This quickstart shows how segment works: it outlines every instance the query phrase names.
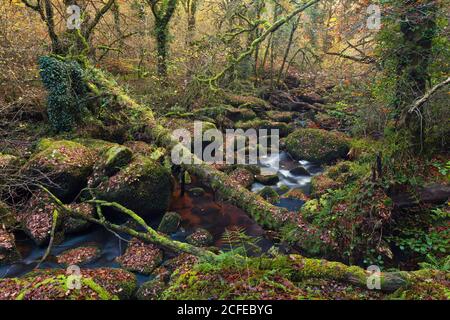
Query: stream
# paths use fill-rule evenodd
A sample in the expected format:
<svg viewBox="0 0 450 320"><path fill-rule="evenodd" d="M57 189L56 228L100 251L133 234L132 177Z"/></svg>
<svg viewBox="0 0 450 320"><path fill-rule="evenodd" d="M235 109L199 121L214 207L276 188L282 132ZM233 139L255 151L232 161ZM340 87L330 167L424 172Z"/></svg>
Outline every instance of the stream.
<svg viewBox="0 0 450 320"><path fill-rule="evenodd" d="M237 227L243 228L248 236L261 238L258 244L263 253L274 245L271 240L266 236L266 232L257 224L242 210L228 203L216 201L213 192L193 179L192 183L186 189L200 186L205 190L205 194L195 197L186 192L184 196L180 196L180 189L175 189L169 210L177 212L182 216L182 224L178 232L172 235L172 239L182 241L197 228L204 228L212 234L215 246L222 249L226 249L222 236L226 229ZM63 243L53 246L51 253L47 260L39 267L43 269L52 268L61 268L62 266L56 262L56 256L66 250L93 244L99 247L101 251L99 258L82 266L88 268L109 267L116 268L120 265L114 260L124 252L130 237L126 235L116 235L102 227L92 226L89 230L80 234L68 235ZM279 183L270 187L281 193L280 189L283 185L291 189L300 189L309 195L312 176L321 173L321 167L306 161L295 161L285 151L260 159L259 166L279 175ZM19 277L33 270L46 250L45 246L39 247L23 234L17 234L16 239L17 247L23 259L15 264L0 266L0 278L11 277ZM293 211L298 211L303 204L302 200L282 198L277 205ZM294 175L289 171L299 166L306 168L311 175ZM256 182L252 185L251 190L257 192L266 186ZM156 229L162 217L148 222L151 227ZM142 283L149 280L149 276L137 274L138 282ZM274 165L279 162L278 168ZM165 259L172 258L167 255Z"/></svg>

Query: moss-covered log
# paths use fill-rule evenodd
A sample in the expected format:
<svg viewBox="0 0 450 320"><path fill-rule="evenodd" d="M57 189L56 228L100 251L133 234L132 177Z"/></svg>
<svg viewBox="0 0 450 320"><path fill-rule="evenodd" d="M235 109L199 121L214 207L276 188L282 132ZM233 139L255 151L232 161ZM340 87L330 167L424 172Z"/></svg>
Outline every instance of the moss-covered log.
<svg viewBox="0 0 450 320"><path fill-rule="evenodd" d="M143 140L150 143L154 143L171 151L176 146L185 155L191 156L193 160L190 164L182 165L191 175L194 175L201 179L203 183L209 186L222 198L229 201L246 212L259 224L264 227L276 230L282 227L290 213L285 209L276 207L266 202L259 196L244 188L231 179L225 174L215 169L210 165L201 161L186 148L180 144L178 140L174 139L171 132L165 128L161 126L150 109L139 104L129 97L119 85L107 77L104 73L99 70L91 67L89 71L93 76L93 81L89 85L93 91L109 97L117 103L121 105L121 109L129 115L129 126L135 131L130 134L137 134Z"/></svg>
<svg viewBox="0 0 450 320"><path fill-rule="evenodd" d="M185 243L169 239L169 238L164 235L159 233L150 227L139 215L117 203L98 200L93 200L89 201L97 206L98 218L86 215L79 211L63 204L60 200L44 187L41 187L47 192L62 214L64 214L100 225L110 230L117 232L122 232L137 238L163 247L175 252L184 252L209 260L214 259L216 255L210 251ZM117 225L105 219L101 212L101 207L112 207L122 213L127 215L146 231L142 232L138 231L126 225Z"/></svg>

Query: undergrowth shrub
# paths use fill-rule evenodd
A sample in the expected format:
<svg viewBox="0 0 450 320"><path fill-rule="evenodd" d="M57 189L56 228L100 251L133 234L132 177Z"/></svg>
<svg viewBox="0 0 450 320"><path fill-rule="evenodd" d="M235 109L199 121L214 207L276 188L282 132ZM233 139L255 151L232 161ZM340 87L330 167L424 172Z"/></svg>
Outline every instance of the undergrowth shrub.
<svg viewBox="0 0 450 320"><path fill-rule="evenodd" d="M84 101L83 96L86 92L86 88L83 79L83 71L80 65L74 61L67 62L59 60L53 57L44 56L39 59L40 75L45 87L48 91L47 109L49 120L53 128L57 131L67 131L71 130L76 122L81 116Z"/></svg>

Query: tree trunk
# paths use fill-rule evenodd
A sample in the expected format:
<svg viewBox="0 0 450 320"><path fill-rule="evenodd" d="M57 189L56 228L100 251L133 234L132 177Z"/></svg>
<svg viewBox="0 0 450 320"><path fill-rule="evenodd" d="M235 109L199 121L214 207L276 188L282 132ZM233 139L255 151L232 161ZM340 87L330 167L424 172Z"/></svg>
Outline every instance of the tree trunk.
<svg viewBox="0 0 450 320"><path fill-rule="evenodd" d="M160 23L156 25L156 30L157 52L157 62L158 74L163 77L167 76L167 44L168 26L162 23Z"/></svg>

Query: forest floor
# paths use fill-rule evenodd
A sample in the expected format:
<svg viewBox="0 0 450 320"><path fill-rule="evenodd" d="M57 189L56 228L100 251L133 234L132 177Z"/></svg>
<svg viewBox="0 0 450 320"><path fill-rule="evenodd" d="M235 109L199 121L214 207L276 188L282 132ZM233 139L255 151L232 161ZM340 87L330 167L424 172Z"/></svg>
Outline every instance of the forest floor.
<svg viewBox="0 0 450 320"><path fill-rule="evenodd" d="M384 133L356 134L352 132L359 115L351 95L328 83L311 84L308 79L291 78L281 91L245 83L238 91L221 93L206 104L202 101L188 110L155 110L159 123L169 130L182 128L193 129L193 121L198 120L222 131L229 129L278 129L281 137L281 150L292 157L280 170L270 175L261 175L261 166L224 165L215 167L230 177L236 184L257 193L266 201L288 209L293 220L281 228L263 228L243 210L217 197L214 191L195 176L183 173L186 185L186 195L180 197L179 172L172 172L164 160L168 151L130 136L121 110L108 109L108 98L96 109L108 113L102 125L90 120L69 133L55 134L48 123L44 90L38 89L38 98L9 105L1 124L0 177L2 188L0 239L0 278L0 299L131 299L448 299L450 294L449 250L449 180L448 157L447 153L436 153L431 157L406 155L401 162L392 160L397 151ZM151 226L172 238L221 253L219 262L212 263L184 253L178 254L123 234L92 240L99 229L82 221L64 216L57 225L55 243L48 259L39 270L32 271L49 243L55 208L46 194L36 189L36 184L44 184L56 192L63 202L89 215L95 215L93 207L82 203L87 189L98 189L97 197L118 202L142 215ZM334 272L323 273L320 260L311 266L297 264L298 254L362 267L377 265L384 271L422 270L410 278L409 285L392 292L373 290L347 282L337 266ZM130 96L144 106L152 107L153 95L149 93L147 80L118 80L127 85ZM67 288L67 275L63 268L73 264L82 265L82 291ZM127 225L116 213L107 211L107 218Z"/></svg>

